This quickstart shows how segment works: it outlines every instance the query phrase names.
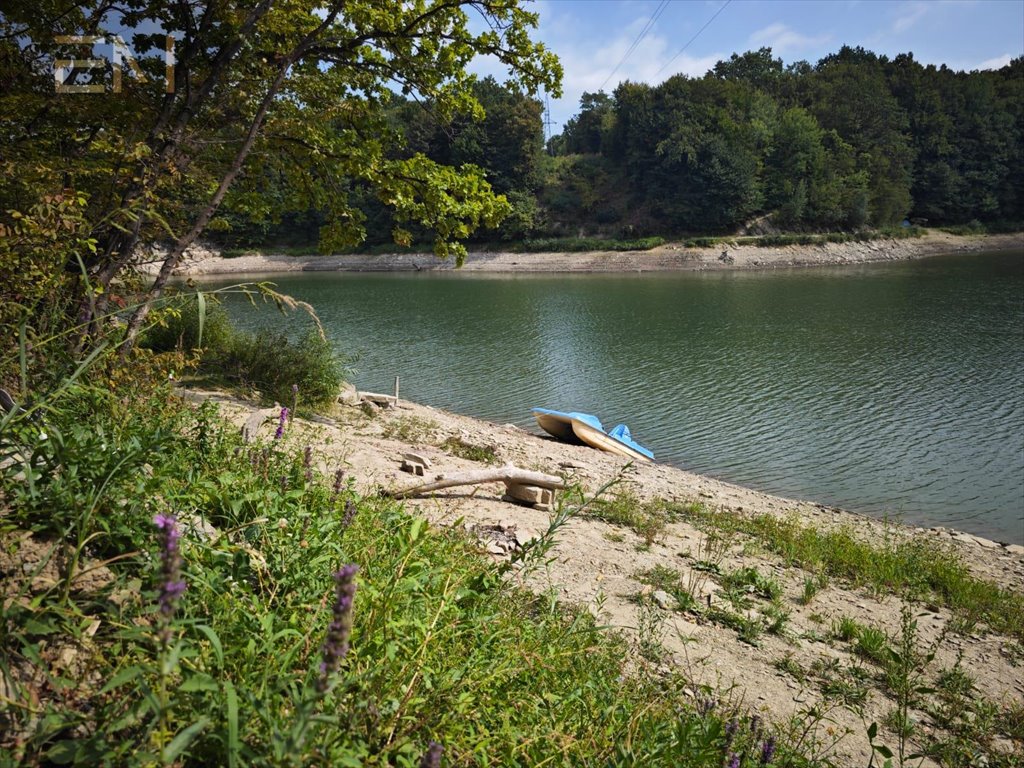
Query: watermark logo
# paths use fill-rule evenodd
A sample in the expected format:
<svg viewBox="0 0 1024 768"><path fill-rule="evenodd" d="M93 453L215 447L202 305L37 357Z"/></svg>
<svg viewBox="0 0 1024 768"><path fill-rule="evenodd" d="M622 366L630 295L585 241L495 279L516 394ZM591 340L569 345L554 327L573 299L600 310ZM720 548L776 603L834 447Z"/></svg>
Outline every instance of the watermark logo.
<svg viewBox="0 0 1024 768"><path fill-rule="evenodd" d="M88 47L91 54L94 45L110 45L111 49L110 61L113 73L111 90L115 93L121 93L123 69L126 64L135 76L142 82L148 81L137 61L131 54L125 42L118 35L106 36L74 35L54 37L55 42L62 45L79 45ZM108 59L85 58L83 59L55 59L54 65L55 92L66 94L87 93L92 94L107 92L107 86L101 83L77 84L68 82L76 70L106 69ZM165 93L174 93L174 37L166 34L164 55L165 65Z"/></svg>

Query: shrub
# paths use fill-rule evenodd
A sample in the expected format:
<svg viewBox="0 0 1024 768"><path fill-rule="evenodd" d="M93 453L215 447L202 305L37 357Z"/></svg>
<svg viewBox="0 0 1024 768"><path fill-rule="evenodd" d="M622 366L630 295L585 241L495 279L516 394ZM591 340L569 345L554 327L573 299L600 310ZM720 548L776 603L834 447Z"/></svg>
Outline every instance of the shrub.
<svg viewBox="0 0 1024 768"><path fill-rule="evenodd" d="M204 314L201 345L199 335L199 305L193 296L181 296L159 312L156 324L146 330L140 341L141 345L156 352L189 351L200 348L210 353L223 353L230 348L235 332L225 310L208 296Z"/></svg>
<svg viewBox="0 0 1024 768"><path fill-rule="evenodd" d="M313 329L294 341L284 332L261 331L254 335L236 333L229 349L224 354L204 359L203 368L215 370L243 386L258 390L264 400L285 404L294 401L293 385L297 386L301 403L310 407L322 407L333 402L345 377L344 361L334 350L329 342Z"/></svg>

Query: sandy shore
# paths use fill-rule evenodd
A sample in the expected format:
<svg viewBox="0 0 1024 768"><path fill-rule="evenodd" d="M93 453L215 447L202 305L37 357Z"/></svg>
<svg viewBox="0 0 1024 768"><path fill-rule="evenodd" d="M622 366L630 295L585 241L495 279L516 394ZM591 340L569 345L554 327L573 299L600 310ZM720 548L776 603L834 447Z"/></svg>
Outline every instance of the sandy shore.
<svg viewBox="0 0 1024 768"><path fill-rule="evenodd" d="M1024 248L1024 233L976 236L957 236L937 231L930 231L922 238L772 247L719 245L713 248L690 248L670 243L648 251L535 253L481 252L470 253L461 271L466 272L530 272L553 273L592 272L701 271L737 269L762 269L852 264L915 259L944 253ZM430 253L415 254L296 256L268 253L250 254L228 259L209 249L197 248L190 252L175 274L186 276L290 272L297 271L434 271L455 269L453 262L440 260Z"/></svg>
<svg viewBox="0 0 1024 768"><path fill-rule="evenodd" d="M806 605L799 600L810 573L769 552L749 537L736 533L715 545L705 532L686 522L672 522L648 544L635 530L579 514L562 531L548 567L524 580L527 589L554 593L563 601L588 607L602 621L639 641L653 631L667 653L665 664L681 667L695 680L716 687L781 724L818 703L829 709L817 732L824 739L850 731L832 750L838 765L866 765L871 754L864 730L873 720L883 724L894 703L883 684L870 676L862 709L828 706L821 676L796 677L785 669L827 669L827 678L844 679L866 664L853 653L855 645L835 640L831 629L845 616L894 634L898 629L903 599L836 581L827 585ZM693 502L734 515L776 515L821 529L844 527L872 541L920 537L958 550L974 574L1016 592L1024 592L1024 547L1003 545L961 532L888 524L811 502L772 496L656 463L626 465L624 459L582 446L569 445L512 425L496 425L402 400L397 407L367 413L357 407L341 406L318 423L295 421L288 439L312 447L324 472L344 468L364 494L409 487L436 476L483 468L483 464L453 455L450 440L493 447L499 463L561 475L591 494L610 480L617 483L608 494L628 494L636 498ZM788 614L784 633L763 633L755 646L740 640L736 631L699 613L678 611L641 576L656 567L677 572L707 606L729 606L720 575L750 566L781 584L784 591L780 604ZM454 488L403 503L438 526L461 525L478 540L482 556L505 559L508 541L546 530L549 513L503 501L504 484ZM979 695L1006 706L1024 706L1024 683L1017 667L1020 642L978 626L966 632L950 631L940 645L929 675L959 663L973 678ZM923 646L955 626L955 616L941 606L914 604ZM187 393L191 398L215 398L227 416L240 425L252 414L251 407L216 393ZM413 451L431 462L424 479L400 470L404 454ZM997 749L1024 757L1024 743L1005 741ZM693 566L717 558L714 573ZM926 713L915 713L925 730L932 729ZM272 432L272 412L266 412L265 436ZM884 742L894 744L896 736L882 728ZM760 606L747 609L754 618Z"/></svg>

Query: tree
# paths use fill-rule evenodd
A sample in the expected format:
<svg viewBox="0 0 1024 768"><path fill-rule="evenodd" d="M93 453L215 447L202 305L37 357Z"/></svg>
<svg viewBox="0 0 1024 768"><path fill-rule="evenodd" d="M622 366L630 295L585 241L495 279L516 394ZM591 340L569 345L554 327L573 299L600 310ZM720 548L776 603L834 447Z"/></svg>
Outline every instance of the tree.
<svg viewBox="0 0 1024 768"><path fill-rule="evenodd" d="M17 85L0 97L1 130L15 171L0 189L3 210L25 210L42 198L71 188L88 200L86 215L96 250L83 260L88 280L79 281L79 320L84 326L102 314L112 281L135 265L140 247L166 238L170 243L157 275L128 324L129 346L184 253L212 221L230 193L236 208L266 206L266 200L246 196L265 174L283 177L292 203L304 202L327 213L321 238L335 244L358 241L365 234L360 213L349 196L354 182L368 185L396 216L395 240L409 239L403 221L427 227L436 232L435 251L441 256L465 257L461 240L480 224L496 224L509 209L503 197L495 195L478 167L445 168L420 153L395 158L387 148L404 140L388 123L385 111L395 92L427 99L445 120L458 113L483 114L465 65L476 55L492 55L510 68L509 86L530 92L542 86L557 92L561 70L553 54L528 38L537 16L522 9L519 0L349 0L240 3L226 0L195 4L179 0L131 0L116 6L106 2L78 4L57 0L40 7L37 2L10 2L0 16L0 45L3 81ZM134 41L138 73L122 77L122 94L67 96L53 90L53 61L82 55L82 47L57 36L88 35L110 39L114 35ZM165 34L174 37L173 93L162 82ZM95 70L101 85L112 83L117 70ZM479 14L486 21L483 32L472 31L469 14Z"/></svg>

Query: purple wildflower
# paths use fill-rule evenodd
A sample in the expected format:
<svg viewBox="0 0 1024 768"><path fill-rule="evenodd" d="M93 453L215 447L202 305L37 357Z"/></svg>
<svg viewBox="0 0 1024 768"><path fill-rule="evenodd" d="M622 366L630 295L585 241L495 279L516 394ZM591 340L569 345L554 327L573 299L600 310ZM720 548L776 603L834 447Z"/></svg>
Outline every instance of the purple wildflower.
<svg viewBox="0 0 1024 768"><path fill-rule="evenodd" d="M443 748L437 741L431 741L426 752L423 754L419 763L419 768L439 768L441 763L441 756L443 752Z"/></svg>
<svg viewBox="0 0 1024 768"><path fill-rule="evenodd" d="M186 588L186 583L181 577L181 569L182 561L179 544L181 536L176 517L172 514L168 515L158 514L153 517L153 522L161 533L161 544L160 559L161 563L159 603L160 615L164 626L160 634L161 641L166 645L170 639L170 631L167 625L173 615L176 603Z"/></svg>
<svg viewBox="0 0 1024 768"><path fill-rule="evenodd" d="M730 752L729 757L727 764L727 768L740 768L740 757L738 754Z"/></svg>
<svg viewBox="0 0 1024 768"><path fill-rule="evenodd" d="M312 483L312 450L311 446L307 445L304 450L303 461L304 473L304 477L307 484Z"/></svg>
<svg viewBox="0 0 1024 768"><path fill-rule="evenodd" d="M698 702L698 710L702 716L706 716L717 706L717 701L710 697L702 697Z"/></svg>
<svg viewBox="0 0 1024 768"><path fill-rule="evenodd" d="M350 564L343 567L334 574L336 590L335 602L332 610L333 618L328 628L323 648L323 660L320 666L320 676L316 684L317 692L324 693L328 689L330 676L337 671L340 663L349 650L349 637L352 625L352 609L356 588L354 577L358 570L358 565Z"/></svg>
<svg viewBox="0 0 1024 768"><path fill-rule="evenodd" d="M345 501L345 511L341 522L342 530L343 531L347 530L352 523L357 512L357 505L350 499Z"/></svg>
<svg viewBox="0 0 1024 768"><path fill-rule="evenodd" d="M331 497L331 502L332 504L340 493L345 473L344 469L339 468L335 471Z"/></svg>
<svg viewBox="0 0 1024 768"><path fill-rule="evenodd" d="M750 732L757 738L760 732L760 716L755 714L751 717L750 722Z"/></svg>
<svg viewBox="0 0 1024 768"><path fill-rule="evenodd" d="M289 410L286 406L281 408L278 427L275 432L274 439L278 440L283 437L285 425L289 415Z"/></svg>
<svg viewBox="0 0 1024 768"><path fill-rule="evenodd" d="M725 727L726 746L731 745L738 730L738 720L734 717L728 721Z"/></svg>
<svg viewBox="0 0 1024 768"><path fill-rule="evenodd" d="M760 761L761 765L768 765L774 756L776 750L775 737L769 736L765 741L762 746L761 756Z"/></svg>

